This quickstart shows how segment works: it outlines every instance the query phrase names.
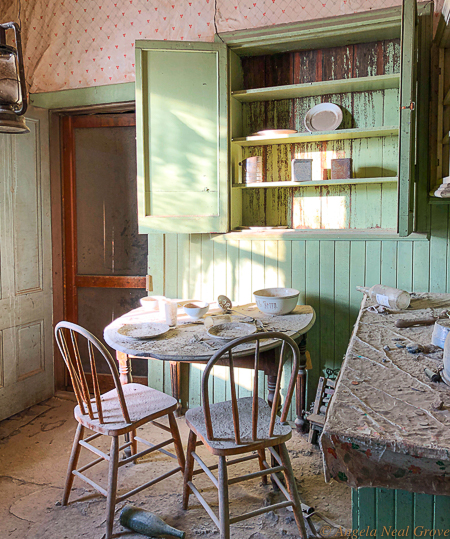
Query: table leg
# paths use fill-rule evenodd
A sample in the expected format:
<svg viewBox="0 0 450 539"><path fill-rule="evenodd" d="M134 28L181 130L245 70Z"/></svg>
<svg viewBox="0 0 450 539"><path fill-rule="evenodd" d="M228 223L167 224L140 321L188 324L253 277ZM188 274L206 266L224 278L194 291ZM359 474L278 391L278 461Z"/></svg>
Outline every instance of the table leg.
<svg viewBox="0 0 450 539"><path fill-rule="evenodd" d="M306 343L307 337L304 333L299 344L300 356L300 364L296 384L296 412L297 416L295 420L296 427L298 432L304 432L306 426L306 422L304 418L306 399L306 349Z"/></svg>
<svg viewBox="0 0 450 539"><path fill-rule="evenodd" d="M271 408L273 405L275 392L277 379L277 370L274 374L268 374L267 381L268 393L267 400ZM276 482L271 478L271 483L274 491L278 491L280 490ZM279 465L275 458L271 455L271 466L274 467ZM284 477L283 473L278 472L277 475L280 480L284 483ZM274 446L275 451L279 452L279 446ZM281 407L279 404L279 408Z"/></svg>
<svg viewBox="0 0 450 539"><path fill-rule="evenodd" d="M170 362L171 386L172 391L172 395L177 401L177 409L175 413L176 416L179 417L182 415L181 392L181 362Z"/></svg>
<svg viewBox="0 0 450 539"><path fill-rule="evenodd" d="M131 360L129 356L125 353L117 351L116 354L116 358L119 364L119 368L120 378L121 385L125 385L131 383L132 383L132 375Z"/></svg>
<svg viewBox="0 0 450 539"><path fill-rule="evenodd" d="M277 375L268 375L267 382L267 387L268 391L267 402L271 408L273 404L275 391L276 387Z"/></svg>
<svg viewBox="0 0 450 539"><path fill-rule="evenodd" d="M132 383L132 377L131 370L132 372L131 363L131 359L127 354L122 352L116 351L116 358L119 364L120 381L121 385ZM124 451L124 458L130 457L132 453L132 447L127 447ZM124 435L125 441L127 444L130 440L130 436L128 433Z"/></svg>

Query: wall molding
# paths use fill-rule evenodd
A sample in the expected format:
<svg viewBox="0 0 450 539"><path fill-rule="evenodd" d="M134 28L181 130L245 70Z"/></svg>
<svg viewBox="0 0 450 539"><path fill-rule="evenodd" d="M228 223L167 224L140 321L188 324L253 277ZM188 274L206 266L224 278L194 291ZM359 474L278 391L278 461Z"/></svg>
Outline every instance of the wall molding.
<svg viewBox="0 0 450 539"><path fill-rule="evenodd" d="M42 93L30 94L30 102L32 106L53 110L71 110L99 105L114 105L117 109L117 103L134 106L135 98L135 82L81 88Z"/></svg>

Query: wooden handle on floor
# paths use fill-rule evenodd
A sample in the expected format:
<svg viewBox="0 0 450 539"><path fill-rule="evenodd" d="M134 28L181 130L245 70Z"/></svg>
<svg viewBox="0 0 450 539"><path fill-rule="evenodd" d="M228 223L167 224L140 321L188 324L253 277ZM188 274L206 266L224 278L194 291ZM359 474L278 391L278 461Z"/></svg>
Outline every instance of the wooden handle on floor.
<svg viewBox="0 0 450 539"><path fill-rule="evenodd" d="M406 328L416 326L423 326L432 325L436 322L437 318L429 318L427 319L397 319L395 323L395 326L399 328Z"/></svg>

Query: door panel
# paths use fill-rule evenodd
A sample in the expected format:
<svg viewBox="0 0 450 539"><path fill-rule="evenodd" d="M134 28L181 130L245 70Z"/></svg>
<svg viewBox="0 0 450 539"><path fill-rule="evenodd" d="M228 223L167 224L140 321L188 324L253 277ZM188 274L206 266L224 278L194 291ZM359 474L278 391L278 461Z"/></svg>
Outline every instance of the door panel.
<svg viewBox="0 0 450 539"><path fill-rule="evenodd" d="M137 41L136 46L136 87L139 222L141 233L164 232L183 232L187 233L224 232L228 231L227 138L227 76L226 61L227 53L225 44L158 41Z"/></svg>
<svg viewBox="0 0 450 539"><path fill-rule="evenodd" d="M124 276L137 275L145 275L147 271L147 241L145 236L138 234L137 221L137 203L136 192L128 186L136 184L135 126L109 127L74 128L75 149L77 232L77 263L79 275L103 275L107 274Z"/></svg>
<svg viewBox="0 0 450 539"><path fill-rule="evenodd" d="M63 122L63 137L64 143L63 162L66 298L65 311L67 320L80 324L102 340L103 328L116 318L139 306L139 299L147 294L145 287L148 261L147 236L138 233L136 182L135 115L131 113L64 117ZM147 364L143 361L137 361L133 368L135 376L147 376ZM87 373L90 369L88 355L81 356ZM99 373L107 375L109 371L108 366L99 364ZM108 382L103 376L101 382L107 387ZM109 349L114 358L116 351Z"/></svg>
<svg viewBox="0 0 450 539"><path fill-rule="evenodd" d="M51 272L50 194L48 112L30 107L25 118L31 133L24 135L0 135L0 209L0 419L6 418L53 395L53 352Z"/></svg>
<svg viewBox="0 0 450 539"><path fill-rule="evenodd" d="M416 156L416 91L417 39L417 9L416 0L403 0L401 48L401 72L400 105L399 154L399 177L398 200L398 231L400 236L404 237L409 235L413 231L414 223L414 201L415 195L414 191Z"/></svg>

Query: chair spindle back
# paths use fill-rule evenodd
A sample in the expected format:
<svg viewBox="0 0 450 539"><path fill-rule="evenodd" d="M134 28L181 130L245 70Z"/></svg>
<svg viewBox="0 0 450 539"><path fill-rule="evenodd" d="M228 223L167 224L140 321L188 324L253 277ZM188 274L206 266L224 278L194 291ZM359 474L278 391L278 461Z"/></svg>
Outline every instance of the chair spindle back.
<svg viewBox="0 0 450 539"><path fill-rule="evenodd" d="M79 407L82 414L88 414L91 420L95 419L95 413L92 405L94 400L97 409L97 420L103 425L104 420L100 389L98 379L95 353L96 349L107 363L111 372L118 395L122 413L125 422L129 423L130 419L119 377L117 366L106 347L91 333L79 325L65 321L60 321L55 328L55 338L68 370ZM93 400L90 395L86 377L83 368L78 340L80 337L86 339L92 378L94 394Z"/></svg>
<svg viewBox="0 0 450 539"><path fill-rule="evenodd" d="M278 408L281 397L280 393L283 369L286 357L286 343L290 349L293 357L292 371L285 399L281 413L280 421L285 423L292 398L299 366L300 353L297 345L294 340L282 333L276 332L265 332L236 339L225 345L212 356L205 368L202 379L202 402L205 419L205 425L208 439L213 441L214 435L211 417L208 384L210 373L216 363L227 364L230 370L231 400L235 440L236 444L241 444L241 437L234 371L233 349L240 345L255 341L254 373L252 407L252 441L257 441L258 423L258 375L260 356L261 340L275 339L281 341L277 377L268 435L269 439L273 435Z"/></svg>

